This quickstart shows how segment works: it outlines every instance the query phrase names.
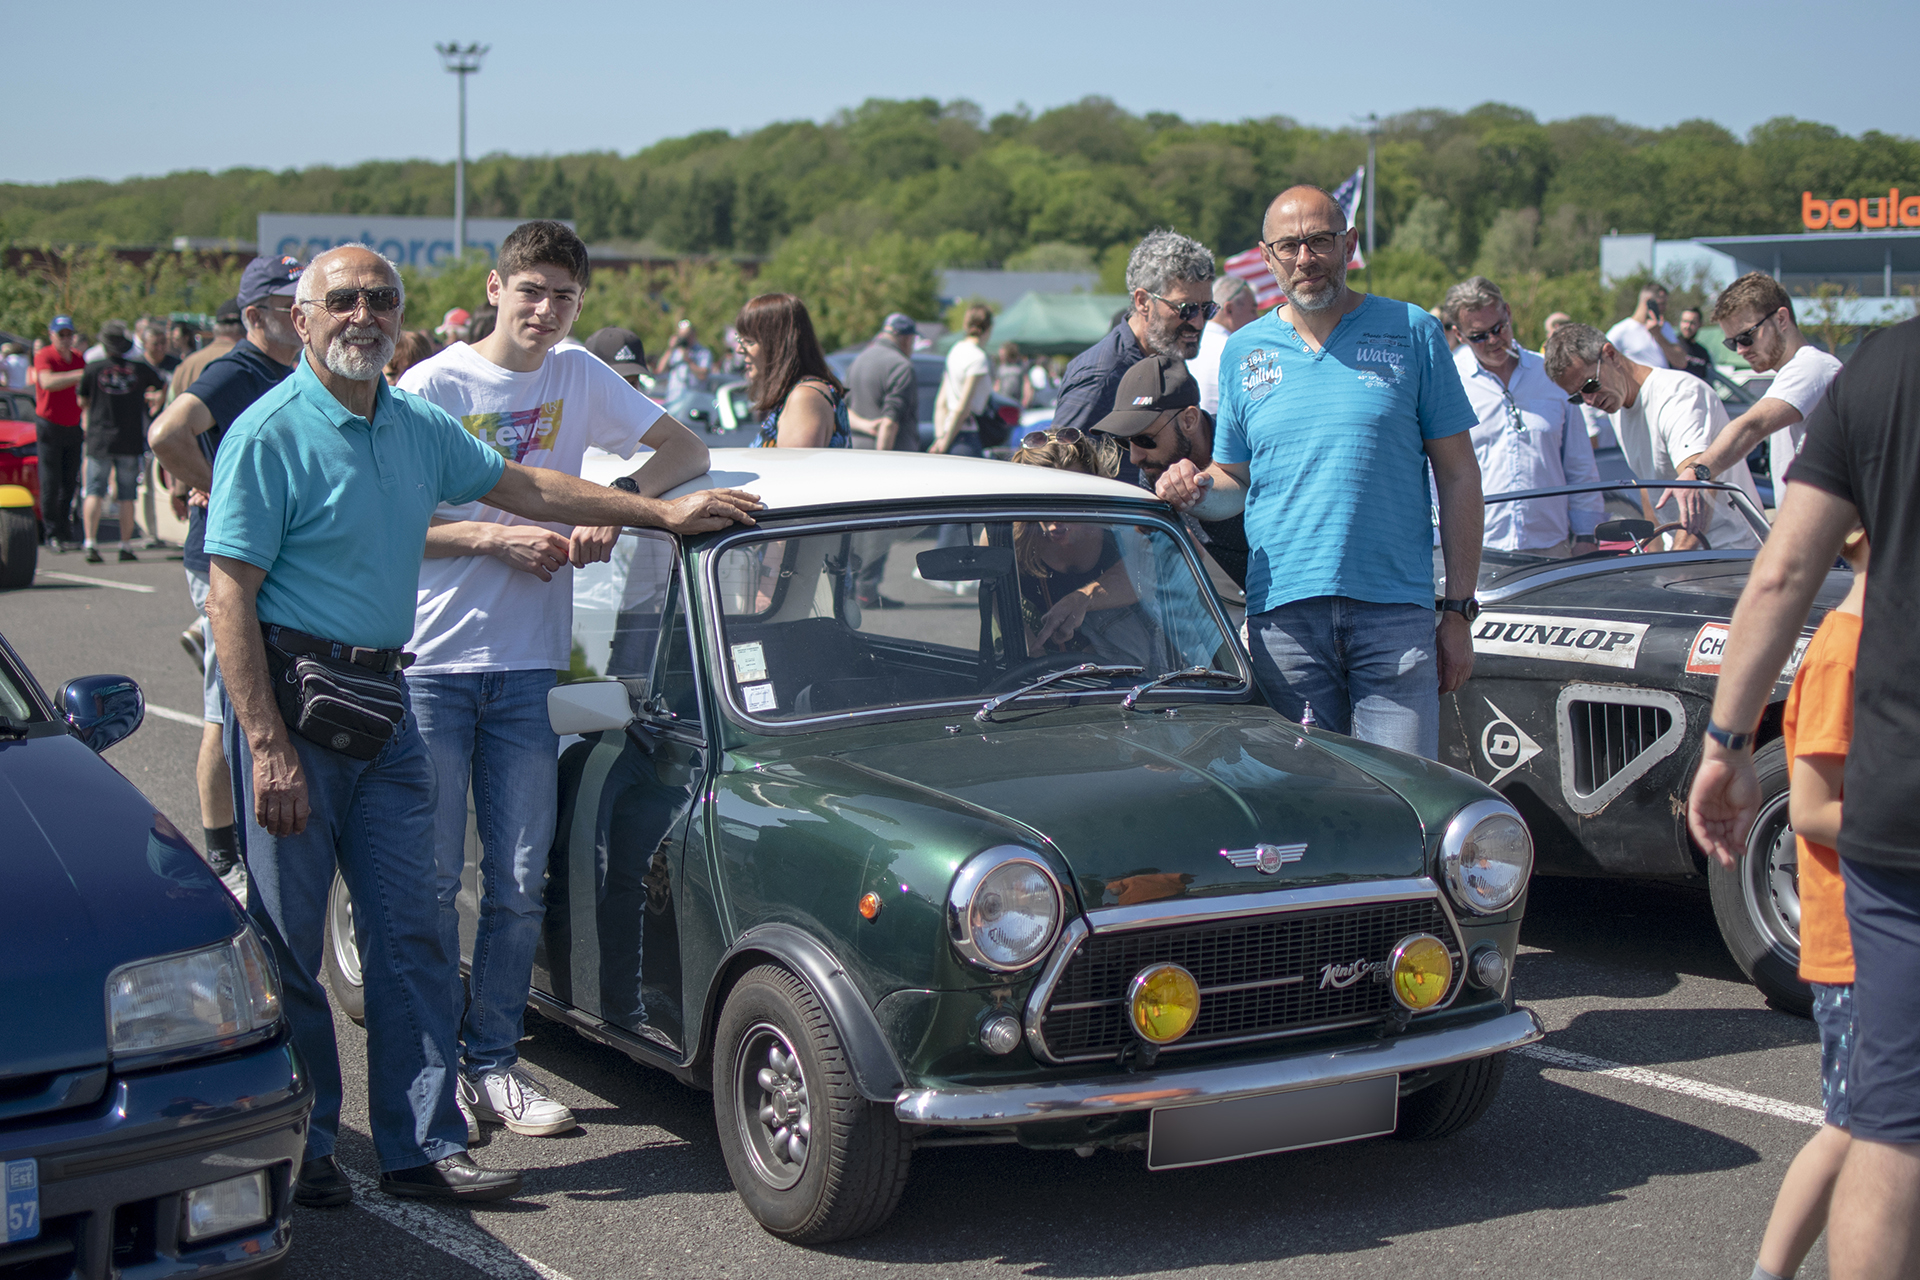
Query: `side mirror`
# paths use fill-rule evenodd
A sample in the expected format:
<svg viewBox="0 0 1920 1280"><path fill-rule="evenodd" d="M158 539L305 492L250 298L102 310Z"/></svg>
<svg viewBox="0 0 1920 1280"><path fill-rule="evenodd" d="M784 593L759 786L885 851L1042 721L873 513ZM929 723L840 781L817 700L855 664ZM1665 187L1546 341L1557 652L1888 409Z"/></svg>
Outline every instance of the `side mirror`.
<svg viewBox="0 0 1920 1280"><path fill-rule="evenodd" d="M74 734L93 750L99 752L127 737L139 727L144 718L144 697L137 684L129 678L117 675L95 675L73 679L62 687L56 700L62 716Z"/></svg>
<svg viewBox="0 0 1920 1280"><path fill-rule="evenodd" d="M625 728L635 719L627 686L617 678L573 682L557 686L548 692L549 723L554 733L561 736L592 734Z"/></svg>

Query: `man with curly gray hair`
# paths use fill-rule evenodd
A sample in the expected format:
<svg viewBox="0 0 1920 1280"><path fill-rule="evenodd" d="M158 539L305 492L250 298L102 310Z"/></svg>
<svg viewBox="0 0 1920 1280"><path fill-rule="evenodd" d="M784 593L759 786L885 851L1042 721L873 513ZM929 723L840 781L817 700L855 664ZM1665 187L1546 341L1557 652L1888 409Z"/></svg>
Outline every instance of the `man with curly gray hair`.
<svg viewBox="0 0 1920 1280"><path fill-rule="evenodd" d="M1072 360L1062 378L1053 425L1088 430L1112 411L1118 382L1130 367L1149 356L1167 354L1190 360L1197 354L1204 324L1219 310L1211 295L1216 266L1208 248L1168 228L1152 230L1131 252L1125 281L1131 296L1129 314L1105 337ZM1132 464L1123 464L1122 478L1131 481Z"/></svg>

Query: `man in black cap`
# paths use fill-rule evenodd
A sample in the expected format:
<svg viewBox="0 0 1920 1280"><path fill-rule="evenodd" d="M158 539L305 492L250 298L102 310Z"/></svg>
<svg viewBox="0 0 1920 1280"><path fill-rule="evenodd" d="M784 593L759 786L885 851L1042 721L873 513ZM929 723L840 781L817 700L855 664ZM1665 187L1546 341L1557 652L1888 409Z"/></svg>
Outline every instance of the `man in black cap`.
<svg viewBox="0 0 1920 1280"><path fill-rule="evenodd" d="M910 356L918 332L914 320L899 311L886 316L877 335L853 363L848 374L853 448L916 451L922 448L919 436L918 383Z"/></svg>
<svg viewBox="0 0 1920 1280"><path fill-rule="evenodd" d="M638 390L640 375L649 372L644 344L638 333L626 328L608 326L595 331L584 344L588 350L606 364Z"/></svg>
<svg viewBox="0 0 1920 1280"><path fill-rule="evenodd" d="M189 348L170 376L167 400L169 404L193 384L212 362L231 351L246 334L238 297L222 302L214 313L212 337L203 347Z"/></svg>
<svg viewBox="0 0 1920 1280"><path fill-rule="evenodd" d="M123 321L111 320L102 325L100 337L105 356L87 364L77 390L85 424L84 498L82 510L86 561L97 564L103 561L97 546L98 528L110 486L116 498L120 541L119 560L126 563L138 560L131 546L138 474L146 446L147 392L164 390L166 380L147 361L132 358L133 341Z"/></svg>
<svg viewBox="0 0 1920 1280"><path fill-rule="evenodd" d="M1200 407L1201 389L1184 360L1174 353L1151 356L1129 367L1118 384L1113 411L1093 428L1111 435L1128 450L1130 461L1139 469L1141 486L1152 490L1169 465L1184 458L1203 471L1210 464L1214 417ZM1233 582L1244 592L1248 554L1243 515L1234 514L1215 521L1186 516L1187 528Z"/></svg>
<svg viewBox="0 0 1920 1280"><path fill-rule="evenodd" d="M216 343L225 339L227 348L206 360L152 424L147 442L186 502L188 530L182 556L190 596L197 610L203 683L203 735L196 770L207 861L244 902L245 870L239 864L231 782L221 738L224 698L211 631L206 628L204 607L209 585L209 565L204 539L213 461L221 436L237 417L290 372L302 349L289 314L303 264L291 256L257 257L243 271L239 295L216 313ZM182 362L181 374L214 346ZM181 637L192 648L194 631Z"/></svg>

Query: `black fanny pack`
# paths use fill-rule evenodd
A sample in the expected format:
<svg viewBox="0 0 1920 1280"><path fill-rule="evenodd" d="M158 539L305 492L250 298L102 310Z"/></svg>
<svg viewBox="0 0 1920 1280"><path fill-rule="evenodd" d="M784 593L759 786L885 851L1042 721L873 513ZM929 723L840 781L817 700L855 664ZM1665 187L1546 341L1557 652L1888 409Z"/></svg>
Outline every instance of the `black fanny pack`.
<svg viewBox="0 0 1920 1280"><path fill-rule="evenodd" d="M395 675L411 662L413 655L396 650L377 650L342 645L277 625L263 624L267 661L278 707L288 727L308 741L355 759L370 760L387 744L405 716L405 705Z"/></svg>

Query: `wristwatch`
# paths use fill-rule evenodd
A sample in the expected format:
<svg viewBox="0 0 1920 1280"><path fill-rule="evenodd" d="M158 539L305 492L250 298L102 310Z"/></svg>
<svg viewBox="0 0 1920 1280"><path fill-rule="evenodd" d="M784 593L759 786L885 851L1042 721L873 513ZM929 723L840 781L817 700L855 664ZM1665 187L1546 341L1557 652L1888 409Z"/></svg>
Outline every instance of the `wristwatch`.
<svg viewBox="0 0 1920 1280"><path fill-rule="evenodd" d="M638 497L640 493L638 484L631 475L623 475L611 481L609 486Z"/></svg>
<svg viewBox="0 0 1920 1280"><path fill-rule="evenodd" d="M1437 599L1435 609L1439 612L1456 612L1462 615L1465 620L1470 623L1477 619L1482 609L1477 599L1471 596L1463 600L1445 599Z"/></svg>
<svg viewBox="0 0 1920 1280"><path fill-rule="evenodd" d="M1696 462L1687 468L1693 475L1695 480L1704 482L1710 480L1713 474L1707 466Z"/></svg>
<svg viewBox="0 0 1920 1280"><path fill-rule="evenodd" d="M1725 730L1709 721L1706 731L1707 737L1729 751L1740 751L1749 747L1755 735L1750 732L1737 733Z"/></svg>

